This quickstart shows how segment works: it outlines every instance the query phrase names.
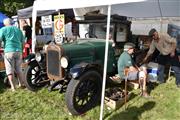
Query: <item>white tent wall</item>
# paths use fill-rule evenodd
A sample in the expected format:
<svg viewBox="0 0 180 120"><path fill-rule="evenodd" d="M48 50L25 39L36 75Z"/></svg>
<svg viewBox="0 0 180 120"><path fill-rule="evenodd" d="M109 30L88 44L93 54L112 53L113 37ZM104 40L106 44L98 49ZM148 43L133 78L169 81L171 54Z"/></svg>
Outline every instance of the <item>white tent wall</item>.
<svg viewBox="0 0 180 120"><path fill-rule="evenodd" d="M168 24L173 24L179 26L180 26L180 17L174 17L172 18L163 18L163 19L161 23L160 18L152 19L153 18L149 19L142 19L144 18L138 19L132 19L131 22L132 20L131 29L132 33L138 35L147 35L150 29L153 28L154 28L160 32L164 32L167 33ZM162 26L161 24L162 23Z"/></svg>

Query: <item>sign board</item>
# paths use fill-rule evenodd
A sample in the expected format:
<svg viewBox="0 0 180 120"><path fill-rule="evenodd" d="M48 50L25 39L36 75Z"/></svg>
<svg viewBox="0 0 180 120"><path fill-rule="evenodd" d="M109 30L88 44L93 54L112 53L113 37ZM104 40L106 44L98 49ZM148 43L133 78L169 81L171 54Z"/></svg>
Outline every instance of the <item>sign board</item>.
<svg viewBox="0 0 180 120"><path fill-rule="evenodd" d="M63 42L63 38L65 34L65 21L64 14L59 15L55 16L54 17L54 36L56 43L62 43Z"/></svg>
<svg viewBox="0 0 180 120"><path fill-rule="evenodd" d="M42 28L51 28L52 26L52 15L47 15L49 16L43 16L41 17L42 23Z"/></svg>

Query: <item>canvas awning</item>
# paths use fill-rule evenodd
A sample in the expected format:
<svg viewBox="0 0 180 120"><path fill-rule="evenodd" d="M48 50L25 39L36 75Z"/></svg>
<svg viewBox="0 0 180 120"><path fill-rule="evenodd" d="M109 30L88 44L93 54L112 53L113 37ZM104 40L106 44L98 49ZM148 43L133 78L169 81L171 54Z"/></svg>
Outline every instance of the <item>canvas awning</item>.
<svg viewBox="0 0 180 120"><path fill-rule="evenodd" d="M31 18L32 16L33 6L29 7L26 8L22 9L21 9L17 11L18 17L18 18L22 19ZM57 14L58 11L54 10L45 10L41 11L37 11L37 16L44 16L48 15ZM67 9L59 11L63 13L66 14L66 17L73 18L74 16L73 9Z"/></svg>
<svg viewBox="0 0 180 120"><path fill-rule="evenodd" d="M146 0L146 1L130 3L117 4L113 5L112 6L111 14L119 14L119 15L131 17L136 18L146 18L163 17L180 17L180 0ZM79 9L74 8L75 15L78 16L82 16L86 14L88 12L96 10L101 10L99 11L103 14L107 14L107 6L96 7L84 8L77 8Z"/></svg>

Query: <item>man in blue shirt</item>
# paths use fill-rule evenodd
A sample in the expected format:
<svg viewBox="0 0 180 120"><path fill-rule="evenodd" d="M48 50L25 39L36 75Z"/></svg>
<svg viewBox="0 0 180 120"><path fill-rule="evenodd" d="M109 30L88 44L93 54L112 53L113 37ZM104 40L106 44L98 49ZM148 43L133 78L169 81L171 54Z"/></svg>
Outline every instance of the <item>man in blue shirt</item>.
<svg viewBox="0 0 180 120"><path fill-rule="evenodd" d="M6 69L6 73L8 77L9 81L10 82L12 91L15 91L15 86L13 82L14 74L15 71L19 80L19 84L20 88L22 86L23 76L21 67L22 61L22 52L24 40L24 37L22 31L18 28L14 26L11 25L12 21L10 20L12 19L6 18L3 22L5 26L6 27L1 28L0 31L0 41L3 41L4 45L4 61Z"/></svg>

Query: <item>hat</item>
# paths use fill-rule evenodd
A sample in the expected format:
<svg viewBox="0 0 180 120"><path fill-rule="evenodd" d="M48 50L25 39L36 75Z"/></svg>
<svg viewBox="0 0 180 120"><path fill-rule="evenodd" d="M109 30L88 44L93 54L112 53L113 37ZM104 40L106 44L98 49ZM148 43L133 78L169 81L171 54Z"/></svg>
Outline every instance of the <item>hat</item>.
<svg viewBox="0 0 180 120"><path fill-rule="evenodd" d="M125 43L124 48L124 50L128 50L132 48L135 48L135 44L128 42L129 43Z"/></svg>
<svg viewBox="0 0 180 120"><path fill-rule="evenodd" d="M152 28L149 32L149 36L152 37L154 33L154 32L158 31L156 29Z"/></svg>

